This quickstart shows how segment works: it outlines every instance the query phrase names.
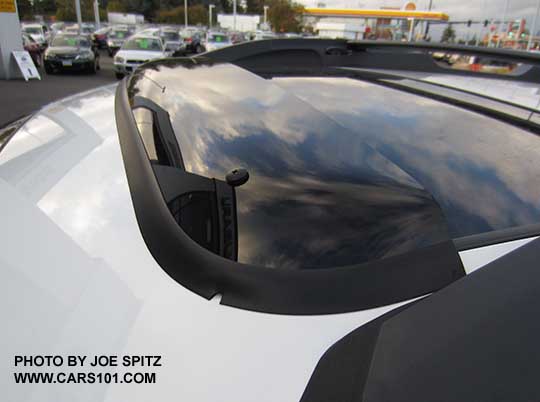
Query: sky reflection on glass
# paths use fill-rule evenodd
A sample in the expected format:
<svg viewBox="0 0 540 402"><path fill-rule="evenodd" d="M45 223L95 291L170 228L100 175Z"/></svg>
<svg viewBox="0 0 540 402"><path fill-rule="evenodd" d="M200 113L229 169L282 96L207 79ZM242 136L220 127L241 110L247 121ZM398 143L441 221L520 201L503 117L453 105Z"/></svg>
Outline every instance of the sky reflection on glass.
<svg viewBox="0 0 540 402"><path fill-rule="evenodd" d="M540 139L537 135L481 115L421 97L354 80L342 78L296 78L272 80L278 85L289 91L355 132L387 158L407 172L426 188L440 204L447 219L451 237L458 237L516 226L540 222Z"/></svg>
<svg viewBox="0 0 540 402"><path fill-rule="evenodd" d="M250 174L249 182L237 190L239 238L239 261L259 265L298 268L321 268L354 264L401 253L448 239L448 233L441 210L433 199L416 180L367 144L362 136L344 127L273 83L230 65L202 66L188 68L163 66L147 69L132 82L130 93L149 98L168 111L177 137L187 171L205 176L222 179L234 168L246 168Z"/></svg>

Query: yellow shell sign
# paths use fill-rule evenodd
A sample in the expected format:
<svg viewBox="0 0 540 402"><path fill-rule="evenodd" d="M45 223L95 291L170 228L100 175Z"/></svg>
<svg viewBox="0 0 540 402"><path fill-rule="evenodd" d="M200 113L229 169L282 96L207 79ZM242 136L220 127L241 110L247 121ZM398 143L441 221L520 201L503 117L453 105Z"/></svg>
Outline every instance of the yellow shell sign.
<svg viewBox="0 0 540 402"><path fill-rule="evenodd" d="M15 0L0 0L0 13L15 13L16 11Z"/></svg>
<svg viewBox="0 0 540 402"><path fill-rule="evenodd" d="M404 7L403 9L407 11L414 11L416 10L416 6L415 3L411 2L408 2Z"/></svg>

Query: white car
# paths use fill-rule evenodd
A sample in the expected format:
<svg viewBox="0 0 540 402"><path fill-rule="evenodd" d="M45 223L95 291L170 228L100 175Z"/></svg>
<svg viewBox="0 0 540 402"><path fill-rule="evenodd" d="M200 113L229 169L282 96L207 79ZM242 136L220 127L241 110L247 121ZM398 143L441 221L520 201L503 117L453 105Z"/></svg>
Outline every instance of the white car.
<svg viewBox="0 0 540 402"><path fill-rule="evenodd" d="M213 32L209 32L206 36L204 43L204 48L207 52L215 50L224 48L232 45L231 39L228 34L223 33Z"/></svg>
<svg viewBox="0 0 540 402"><path fill-rule="evenodd" d="M107 48L109 56L113 57L116 52L122 47L124 43L128 38L132 36L132 32L129 27L124 25L118 26L113 26L107 37Z"/></svg>
<svg viewBox="0 0 540 402"><path fill-rule="evenodd" d="M483 81L483 73L450 70L433 63L430 52L450 45L283 39L263 42L250 42L189 58L164 59L144 65L116 85L103 86L47 105L33 115L0 129L0 283L2 400L22 402L372 402L539 401L540 275L540 128L538 110L466 87L462 90L453 86L460 78ZM527 100L537 105L540 61L535 55L482 48L477 52L530 65L530 69L510 77L490 75L488 83L524 90Z"/></svg>
<svg viewBox="0 0 540 402"><path fill-rule="evenodd" d="M22 24L22 31L28 34L43 48L47 47L50 37L50 32L46 25L42 24Z"/></svg>
<svg viewBox="0 0 540 402"><path fill-rule="evenodd" d="M136 34L138 36L148 36L159 37L161 29L159 28L151 27L153 28L146 28L140 31L137 31Z"/></svg>
<svg viewBox="0 0 540 402"><path fill-rule="evenodd" d="M127 74L131 73L140 65L148 61L149 61L170 56L159 37L151 36L144 36L136 35L125 41L121 48L116 54L114 58L114 68L116 76L119 80Z"/></svg>
<svg viewBox="0 0 540 402"><path fill-rule="evenodd" d="M257 40L274 39L278 36L277 35L271 31L266 31L258 30L254 32L251 37L252 39L250 40Z"/></svg>
<svg viewBox="0 0 540 402"><path fill-rule="evenodd" d="M161 38L167 51L173 53L181 48L184 42L180 35L178 30L172 27L164 27L160 29L159 35Z"/></svg>

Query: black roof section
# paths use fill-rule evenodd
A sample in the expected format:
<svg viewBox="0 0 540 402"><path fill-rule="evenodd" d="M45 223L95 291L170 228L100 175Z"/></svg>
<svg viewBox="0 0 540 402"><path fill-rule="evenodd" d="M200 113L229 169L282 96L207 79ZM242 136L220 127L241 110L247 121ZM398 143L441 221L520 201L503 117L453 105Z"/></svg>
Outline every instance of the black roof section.
<svg viewBox="0 0 540 402"><path fill-rule="evenodd" d="M336 401L365 402L388 401L404 402L431 401L535 401L540 399L540 388L537 374L540 361L538 342L540 335L540 302L538 296L540 285L540 272L537 267L540 254L540 238L510 253L439 291L417 302L393 311L357 329L334 344L320 359L300 402Z"/></svg>

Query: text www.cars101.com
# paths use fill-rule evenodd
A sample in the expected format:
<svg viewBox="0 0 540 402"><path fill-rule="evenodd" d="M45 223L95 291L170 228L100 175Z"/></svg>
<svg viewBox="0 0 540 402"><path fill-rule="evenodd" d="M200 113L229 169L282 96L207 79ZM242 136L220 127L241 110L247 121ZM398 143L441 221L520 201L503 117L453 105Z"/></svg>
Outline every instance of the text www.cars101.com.
<svg viewBox="0 0 540 402"><path fill-rule="evenodd" d="M88 372L70 373L60 372L54 373L50 372L28 373L17 372L13 374L16 384L80 384L108 384L113 383L117 384L121 383L132 384L151 384L156 383L156 373L149 373L137 372L133 373L129 372L121 374L115 373L98 373Z"/></svg>

